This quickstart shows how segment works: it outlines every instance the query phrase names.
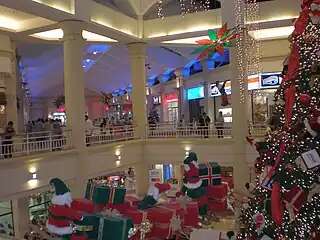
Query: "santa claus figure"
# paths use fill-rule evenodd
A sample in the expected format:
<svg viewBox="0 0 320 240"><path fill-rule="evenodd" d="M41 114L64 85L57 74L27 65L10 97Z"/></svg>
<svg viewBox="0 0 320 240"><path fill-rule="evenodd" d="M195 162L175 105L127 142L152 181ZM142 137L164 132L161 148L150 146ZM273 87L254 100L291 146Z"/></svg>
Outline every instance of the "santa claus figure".
<svg viewBox="0 0 320 240"><path fill-rule="evenodd" d="M166 184L154 183L156 184L151 184L149 187L147 195L142 201L139 205L139 209L142 210L154 207L157 204L161 197L161 193L164 193L170 190L170 184Z"/></svg>
<svg viewBox="0 0 320 240"><path fill-rule="evenodd" d="M78 211L71 209L72 198L70 190L68 188L62 180L58 178L54 178L50 180L50 185L52 185L54 189L54 194L51 201L52 204L49 209L49 215L47 223L47 228L48 232L62 236L69 235L73 234L73 228L71 224L72 220L82 221L83 217Z"/></svg>
<svg viewBox="0 0 320 240"><path fill-rule="evenodd" d="M196 153L192 152L190 152L188 156L184 161L184 178L183 183L184 181L181 191L176 194L177 197L187 194L187 196L193 199L197 200L199 207L199 214L202 215L206 215L207 211L207 200L205 187L202 186L202 179L200 178L199 171L199 165L197 161L197 157Z"/></svg>

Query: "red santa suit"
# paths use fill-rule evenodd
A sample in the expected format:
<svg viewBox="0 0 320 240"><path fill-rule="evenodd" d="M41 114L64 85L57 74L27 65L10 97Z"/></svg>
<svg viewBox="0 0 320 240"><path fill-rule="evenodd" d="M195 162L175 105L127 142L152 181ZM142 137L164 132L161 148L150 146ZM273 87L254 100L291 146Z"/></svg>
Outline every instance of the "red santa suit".
<svg viewBox="0 0 320 240"><path fill-rule="evenodd" d="M63 181L57 178L55 178L50 181L50 183L55 189L55 193L53 196L51 202L53 203L49 209L49 216L47 222L47 228L48 232L56 234L61 236L68 235L73 233L73 228L71 224L71 220L76 220L80 221L84 218L78 211L71 209L71 205L72 199L70 191L64 183Z"/></svg>

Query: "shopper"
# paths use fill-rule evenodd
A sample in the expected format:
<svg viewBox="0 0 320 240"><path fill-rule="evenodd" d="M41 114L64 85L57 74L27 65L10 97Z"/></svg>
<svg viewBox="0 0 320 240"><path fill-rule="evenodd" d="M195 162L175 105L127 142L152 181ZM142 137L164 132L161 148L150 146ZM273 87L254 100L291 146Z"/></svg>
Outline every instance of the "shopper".
<svg viewBox="0 0 320 240"><path fill-rule="evenodd" d="M86 143L87 147L90 146L90 137L92 136L93 130L93 124L91 120L89 119L88 115L85 115L85 129L86 139Z"/></svg>
<svg viewBox="0 0 320 240"><path fill-rule="evenodd" d="M219 138L223 138L223 131L224 123L224 119L222 111L220 111L218 117L216 119L216 126L218 137Z"/></svg>
<svg viewBox="0 0 320 240"><path fill-rule="evenodd" d="M6 125L5 131L3 134L2 149L2 153L3 153L5 158L10 158L12 157L13 149L13 142L12 138L15 134L16 133L14 128L13 126L13 122L11 121L9 121L7 127Z"/></svg>
<svg viewBox="0 0 320 240"><path fill-rule="evenodd" d="M205 136L203 137L207 138L209 137L209 133L211 120L209 116L204 112L203 114L204 130L204 134Z"/></svg>

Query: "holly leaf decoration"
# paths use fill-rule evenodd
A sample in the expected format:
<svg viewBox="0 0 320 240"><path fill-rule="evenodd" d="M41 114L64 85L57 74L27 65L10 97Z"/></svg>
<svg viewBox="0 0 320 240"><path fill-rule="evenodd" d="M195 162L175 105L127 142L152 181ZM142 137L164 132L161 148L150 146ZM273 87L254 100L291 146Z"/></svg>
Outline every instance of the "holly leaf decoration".
<svg viewBox="0 0 320 240"><path fill-rule="evenodd" d="M216 41L218 37L217 33L213 30L208 30L208 34L209 38L213 41Z"/></svg>
<svg viewBox="0 0 320 240"><path fill-rule="evenodd" d="M198 55L198 60L200 60L206 57L210 58L209 59L213 57L214 53L219 53L217 54L223 55L225 51L223 49L231 47L231 42L229 42L237 37L238 37L238 32L237 28L227 29L227 24L226 22L218 32L216 32L213 30L208 30L208 35L209 39L205 39L197 40L196 43L200 45L200 46L193 51L192 54L196 54L200 53L199 57Z"/></svg>

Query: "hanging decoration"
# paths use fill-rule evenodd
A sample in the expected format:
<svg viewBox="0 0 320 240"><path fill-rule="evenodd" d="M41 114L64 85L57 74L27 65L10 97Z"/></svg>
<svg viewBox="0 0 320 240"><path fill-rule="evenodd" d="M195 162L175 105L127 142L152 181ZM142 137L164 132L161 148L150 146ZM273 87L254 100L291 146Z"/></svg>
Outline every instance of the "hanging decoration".
<svg viewBox="0 0 320 240"><path fill-rule="evenodd" d="M105 104L112 104L112 101L113 97L112 93L108 94L102 91L101 92L101 98L102 96L101 101Z"/></svg>
<svg viewBox="0 0 320 240"><path fill-rule="evenodd" d="M225 50L225 48L227 48L231 47L231 40L235 39L238 35L238 31L237 28L227 29L227 23L225 23L221 29L217 32L213 30L208 30L208 35L209 39L202 39L195 42L202 46L200 46L193 51L192 54L196 54L200 53L199 57L198 55L198 60L205 59L203 58L208 57L208 59L211 59L216 52L221 55L223 55Z"/></svg>
<svg viewBox="0 0 320 240"><path fill-rule="evenodd" d="M59 108L65 106L65 96L63 94L59 94L53 101L54 107L55 105L58 110Z"/></svg>

